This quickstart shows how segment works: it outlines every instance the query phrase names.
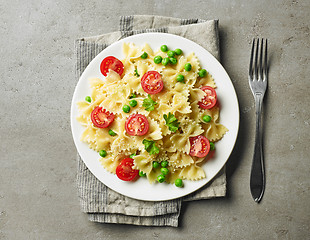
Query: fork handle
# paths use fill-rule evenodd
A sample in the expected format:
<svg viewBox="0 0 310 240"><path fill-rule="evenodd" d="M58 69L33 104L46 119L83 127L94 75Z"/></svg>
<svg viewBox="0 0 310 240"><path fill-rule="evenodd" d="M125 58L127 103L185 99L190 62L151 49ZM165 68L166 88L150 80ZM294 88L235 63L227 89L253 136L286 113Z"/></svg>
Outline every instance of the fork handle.
<svg viewBox="0 0 310 240"><path fill-rule="evenodd" d="M254 200L254 201L258 203L262 198L264 192L265 186L265 176L264 163L262 147L262 142L261 119L261 113L263 97L265 97L261 94L256 94L255 97L256 119L255 145L254 150L253 160L252 164L250 180L250 188L252 196Z"/></svg>

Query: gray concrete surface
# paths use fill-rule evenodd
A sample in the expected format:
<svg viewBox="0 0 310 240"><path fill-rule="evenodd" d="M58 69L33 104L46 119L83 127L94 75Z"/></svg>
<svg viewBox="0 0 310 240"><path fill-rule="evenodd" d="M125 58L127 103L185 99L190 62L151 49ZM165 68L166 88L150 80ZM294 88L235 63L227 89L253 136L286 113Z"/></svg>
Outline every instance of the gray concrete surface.
<svg viewBox="0 0 310 240"><path fill-rule="evenodd" d="M309 144L310 116L309 111L310 93L309 40L310 2L301 0L259 1L224 0L220 1L164 1L160 0L144 1L95 1L91 0L61 1L48 0L8 1L0 0L0 54L1 58L0 99L0 135L1 139L0 152L1 165L0 172L0 239L193 239L310 239L309 176ZM69 121L70 102L75 88L74 55L74 40L79 37L96 35L118 30L118 17L137 13L189 18L219 19L222 62L232 80L239 98L241 119L238 141L227 165L228 177L228 194L226 198L183 204L180 228L148 227L91 223L80 210L75 183L76 170L75 149L71 135ZM267 37L269 41L270 64L269 85L264 112L266 170L267 184L263 200L259 205L253 202L249 190L249 176L254 138L254 102L247 82L250 42L253 37Z"/></svg>

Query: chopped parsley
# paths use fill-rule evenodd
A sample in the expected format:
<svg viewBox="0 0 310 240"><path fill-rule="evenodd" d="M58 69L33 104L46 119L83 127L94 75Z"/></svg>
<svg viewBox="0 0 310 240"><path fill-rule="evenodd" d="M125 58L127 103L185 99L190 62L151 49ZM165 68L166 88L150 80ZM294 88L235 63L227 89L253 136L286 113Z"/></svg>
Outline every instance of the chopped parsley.
<svg viewBox="0 0 310 240"><path fill-rule="evenodd" d="M155 105L158 104L154 101L153 101L149 93L148 98L145 98L143 101L143 105L141 106L145 107L145 110L148 111L153 111L155 109Z"/></svg>
<svg viewBox="0 0 310 240"><path fill-rule="evenodd" d="M151 140L144 139L142 142L145 146L145 150L151 155L154 154L158 154L159 152L159 148L156 146L155 141Z"/></svg>
<svg viewBox="0 0 310 240"><path fill-rule="evenodd" d="M163 116L166 122L166 125L170 128L168 129L172 132L176 132L178 130L180 123L174 115L169 112L168 117L165 113Z"/></svg>
<svg viewBox="0 0 310 240"><path fill-rule="evenodd" d="M133 94L130 96L129 95L129 99L136 98L137 97L135 93L131 93Z"/></svg>
<svg viewBox="0 0 310 240"><path fill-rule="evenodd" d="M140 75L137 70L136 68L134 71L134 76L140 77Z"/></svg>

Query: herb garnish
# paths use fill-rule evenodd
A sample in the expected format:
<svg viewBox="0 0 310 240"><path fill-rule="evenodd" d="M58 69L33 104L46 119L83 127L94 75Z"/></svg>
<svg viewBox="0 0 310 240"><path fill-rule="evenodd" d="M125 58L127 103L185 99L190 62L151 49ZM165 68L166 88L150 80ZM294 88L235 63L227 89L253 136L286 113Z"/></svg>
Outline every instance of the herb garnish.
<svg viewBox="0 0 310 240"><path fill-rule="evenodd" d="M137 70L136 68L134 71L134 73L135 71L134 76L140 77L140 75Z"/></svg>
<svg viewBox="0 0 310 240"><path fill-rule="evenodd" d="M154 101L152 99L150 95L151 94L148 94L148 98L145 98L143 101L143 105L141 106L145 107L145 110L148 111L153 111L155 109L155 105L156 105L158 104Z"/></svg>
<svg viewBox="0 0 310 240"><path fill-rule="evenodd" d="M170 128L168 129L172 132L176 132L178 130L180 123L174 115L169 112L168 117L165 113L163 116L166 122L166 125Z"/></svg>
<svg viewBox="0 0 310 240"><path fill-rule="evenodd" d="M151 140L144 139L142 142L145 146L145 150L151 155L154 154L158 154L159 152L159 148L155 145L155 141Z"/></svg>
<svg viewBox="0 0 310 240"><path fill-rule="evenodd" d="M129 99L136 98L138 96L134 93L133 92L131 96L129 96Z"/></svg>

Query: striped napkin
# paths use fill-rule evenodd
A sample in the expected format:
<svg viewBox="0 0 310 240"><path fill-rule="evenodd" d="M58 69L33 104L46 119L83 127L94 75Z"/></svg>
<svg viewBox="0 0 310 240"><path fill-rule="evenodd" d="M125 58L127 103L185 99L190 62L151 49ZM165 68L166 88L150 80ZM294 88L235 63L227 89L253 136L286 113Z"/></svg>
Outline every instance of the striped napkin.
<svg viewBox="0 0 310 240"><path fill-rule="evenodd" d="M87 168L79 155L77 157L78 166L77 181L78 193L80 200L82 211L87 213L90 221L105 223L113 223L156 226L170 226L177 227L181 208L182 201L190 201L225 196L226 192L226 179L225 168L223 168L215 178L207 185L195 192L185 197L173 200L156 202L143 201L132 199L115 192L107 187L96 178ZM163 32L178 35L194 41L206 49L219 60L218 20L182 19L159 16L137 15L133 16L122 16L120 19L120 30L116 32L76 40L75 44L76 64L76 81L77 81L91 60L104 49L116 41L135 34L149 32Z"/></svg>

